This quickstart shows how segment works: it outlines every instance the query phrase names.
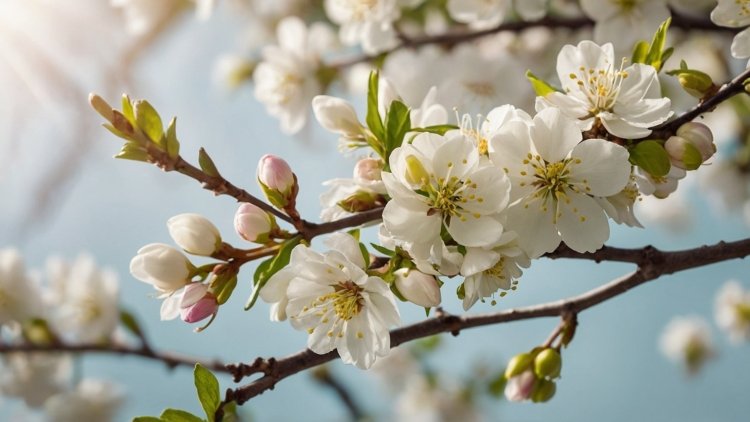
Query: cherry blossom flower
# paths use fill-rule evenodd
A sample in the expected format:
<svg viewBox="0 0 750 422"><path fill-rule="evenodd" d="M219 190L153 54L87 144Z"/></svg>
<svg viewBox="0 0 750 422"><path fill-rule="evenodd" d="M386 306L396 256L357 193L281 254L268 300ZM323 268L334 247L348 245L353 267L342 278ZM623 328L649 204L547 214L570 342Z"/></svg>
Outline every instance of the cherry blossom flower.
<svg viewBox="0 0 750 422"><path fill-rule="evenodd" d="M665 0L581 0L580 5L586 15L596 22L594 29L594 38L596 42L615 41L619 51L627 52L631 51L636 42L651 39L656 28L665 20L671 16Z"/></svg>
<svg viewBox="0 0 750 422"><path fill-rule="evenodd" d="M101 380L86 378L79 382L76 388L50 397L44 404L45 413L50 422L69 422L90 421L105 422L114 421L117 412L124 402L123 392L113 383Z"/></svg>
<svg viewBox="0 0 750 422"><path fill-rule="evenodd" d="M308 331L308 347L316 353L324 354L336 349L344 362L367 370L378 358L387 355L390 349L389 328L401 323L394 296L381 278L367 275L365 262L357 241L349 234L337 233L330 236L326 243L332 249L322 254L315 252L301 244L293 250L289 266L271 278L261 292L261 298L267 301L279 303L287 302L284 314L295 329Z"/></svg>
<svg viewBox="0 0 750 422"><path fill-rule="evenodd" d="M42 406L48 398L65 390L73 373L73 361L71 356L66 354L32 353L12 353L2 356L2 371L0 371L0 392L5 395L21 398L29 407L38 408Z"/></svg>
<svg viewBox="0 0 750 422"><path fill-rule="evenodd" d="M501 23L510 5L509 0L449 0L447 4L447 9L451 17L455 20L459 22L468 24L470 28L479 29L484 29L493 27Z"/></svg>
<svg viewBox="0 0 750 422"><path fill-rule="evenodd" d="M346 45L360 45L366 54L375 54L386 50L395 46L398 41L393 23L400 15L399 0L325 0L324 5L327 16L335 23L340 26L339 35L341 42Z"/></svg>
<svg viewBox="0 0 750 422"><path fill-rule="evenodd" d="M641 64L634 64L624 69L624 59L621 65L616 64L612 44L608 43L600 46L590 41L581 41L577 46L567 45L563 47L558 56L557 71L564 92L553 92L544 97L537 97L537 111L553 105L570 117L581 120L582 129L587 130L599 121L609 133L622 138L638 138L648 136L651 132L649 128L665 121L671 116L670 99L662 96L656 70L652 66Z"/></svg>
<svg viewBox="0 0 750 422"><path fill-rule="evenodd" d="M0 299L0 326L12 322L21 323L28 319L43 316L43 306L41 300L41 291L38 285L27 274L23 259L18 251L14 249L0 249Z"/></svg>
<svg viewBox="0 0 750 422"><path fill-rule="evenodd" d="M383 215L384 226L395 240L411 243L410 254L417 259L425 259L442 248L441 230L444 225L451 237L461 245L478 247L490 245L499 240L503 232L503 227L498 214L505 209L508 203L510 184L506 176L490 166L480 166L478 150L471 141L457 130L442 136L426 133L418 135L411 144L405 144L395 150L390 157L391 173L383 172L382 177L388 192L392 199L386 206Z"/></svg>
<svg viewBox="0 0 750 422"><path fill-rule="evenodd" d="M690 375L697 373L707 361L715 355L714 347L709 326L703 317L696 316L674 317L665 328L659 340L660 349L668 358L683 365Z"/></svg>
<svg viewBox="0 0 750 422"><path fill-rule="evenodd" d="M580 252L592 252L600 248L609 236L609 228L605 211L593 197L607 197L621 192L628 183L631 170L628 151L619 145L600 139L588 139L581 142L582 135L575 122L568 119L557 109L551 108L542 111L535 116L531 126L521 122L511 122L491 140L490 160L509 176L513 187L511 191L508 226L518 233L520 246L533 258L554 250L562 240L571 248Z"/></svg>
<svg viewBox="0 0 750 422"><path fill-rule="evenodd" d="M747 1L741 0L718 0L718 4L711 14L711 20L718 25L728 27L737 28L750 26L750 5ZM746 58L750 57L750 27L736 34L733 40L731 47L731 55L737 58ZM750 61L747 65L750 66Z"/></svg>
<svg viewBox="0 0 750 422"><path fill-rule="evenodd" d="M746 291L737 280L729 280L721 287L716 296L715 303L715 319L718 326L729 334L730 339L735 343L750 339L750 292Z"/></svg>

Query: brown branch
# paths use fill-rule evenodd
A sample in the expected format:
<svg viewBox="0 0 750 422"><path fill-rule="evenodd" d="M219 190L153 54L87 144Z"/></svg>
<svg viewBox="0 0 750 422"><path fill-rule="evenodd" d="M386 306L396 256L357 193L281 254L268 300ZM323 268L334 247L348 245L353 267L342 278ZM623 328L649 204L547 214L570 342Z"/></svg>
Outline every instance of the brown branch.
<svg viewBox="0 0 750 422"><path fill-rule="evenodd" d="M171 352L158 352L147 346L137 347L114 343L110 344L65 344L43 345L26 343L24 344L0 344L0 354L41 352L46 353L70 353L75 354L90 353L94 353L137 356L161 362L171 369L180 366L186 366L193 367L198 363L211 370L217 372L230 372L227 365L217 360L205 360L194 357L179 354Z"/></svg>
<svg viewBox="0 0 750 422"><path fill-rule="evenodd" d="M604 302L640 285L664 275L750 255L750 238L733 242L720 242L714 245L672 252L664 252L652 247L646 247L640 250L639 265L636 271L580 295L563 300L493 313L467 316L460 316L437 312L435 317L391 331L391 346L395 347L409 341L446 332L457 334L463 329L535 318L562 316L568 314L575 314ZM299 372L338 358L336 350L321 356L307 349L284 358L267 360L259 358L251 365L228 366L237 379L257 373L263 373L261 377L237 389L228 389L225 402L234 401L241 404L266 391L274 388L276 383ZM616 256L624 257L625 253L630 254L633 250L619 250L610 248ZM243 371L237 371L241 366Z"/></svg>
<svg viewBox="0 0 750 422"><path fill-rule="evenodd" d="M434 44L451 45L474 40L502 32L519 32L530 28L543 27L554 29L562 28L567 29L579 29L592 26L596 23L587 17L564 18L554 17L546 17L537 21L520 21L503 23L495 27L483 30L459 32L452 32L436 35L409 37L402 35L400 44L382 53L375 55L364 54L331 62L326 66L333 68L344 68L355 64L372 61L402 49L413 48ZM671 27L680 28L686 30L701 30L725 32L734 34L738 32L738 28L730 28L718 26L709 20L696 18L678 14L673 11Z"/></svg>
<svg viewBox="0 0 750 422"><path fill-rule="evenodd" d="M652 128L653 132L646 138L651 139L666 139L674 134L680 126L695 119L702 114L711 111L721 103L740 93L746 92L744 83L750 78L750 68L749 68L724 85L712 96L701 102L697 105L687 112L672 120Z"/></svg>

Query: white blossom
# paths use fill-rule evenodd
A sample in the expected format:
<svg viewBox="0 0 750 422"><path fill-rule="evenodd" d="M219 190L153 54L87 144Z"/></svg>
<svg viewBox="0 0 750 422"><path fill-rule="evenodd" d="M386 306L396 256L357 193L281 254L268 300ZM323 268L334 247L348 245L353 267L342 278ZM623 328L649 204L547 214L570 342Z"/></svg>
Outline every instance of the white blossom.
<svg viewBox="0 0 750 422"><path fill-rule="evenodd" d="M198 214L190 213L185 213L170 218L167 222L168 229L171 237L182 249L189 253L204 256L210 256L221 246L222 240L219 232L215 225L206 218Z"/></svg>
<svg viewBox="0 0 750 422"><path fill-rule="evenodd" d="M321 90L314 74L320 65L320 56L331 44L328 26L317 23L308 28L302 20L296 17L286 17L279 24L277 28L278 45L268 45L262 50L263 61L259 63L253 74L256 98L265 105L268 113L279 119L282 131L289 134L298 133L306 123L310 101Z"/></svg>
<svg viewBox="0 0 750 422"><path fill-rule="evenodd" d="M66 391L51 397L44 403L44 411L50 422L75 422L86 421L107 422L114 421L116 413L122 405L124 399L123 394L117 386L107 381L86 378L80 381L74 390Z"/></svg>
<svg viewBox="0 0 750 422"><path fill-rule="evenodd" d="M55 293L53 317L49 320L56 332L69 342L88 344L110 340L119 322L119 286L116 274L110 270L98 268L90 255L80 255L72 264L53 258L48 262L48 271L51 285Z"/></svg>
<svg viewBox="0 0 750 422"><path fill-rule="evenodd" d="M735 343L750 339L750 292L746 291L737 280L729 280L721 287L716 296L715 301L715 319L718 326L729 334L730 339Z"/></svg>
<svg viewBox="0 0 750 422"><path fill-rule="evenodd" d="M408 252L416 259L427 259L442 248L441 229L444 225L453 239L463 246L487 246L499 240L504 230L499 215L507 206L510 184L506 175L490 166L480 166L478 152L472 141L459 132L454 131L442 136L426 133L418 135L411 144L405 144L395 150L390 157L391 173L384 172L382 178L392 200L386 205L383 215L384 226L394 239L412 244Z"/></svg>
<svg viewBox="0 0 750 422"><path fill-rule="evenodd" d="M341 42L346 45L360 45L366 54L376 54L395 46L398 41L393 23L400 15L400 9L397 0L325 0L324 5L327 16L335 23L340 26L339 35Z"/></svg>
<svg viewBox="0 0 750 422"><path fill-rule="evenodd" d="M649 128L665 121L671 116L670 99L662 96L656 70L651 66L638 63L624 68L624 61L620 64L616 63L612 44L608 43L600 46L590 41L581 41L577 46L565 45L558 55L557 72L564 92L554 92L537 99L537 110L552 106L557 107L570 117L581 120L582 129L589 130L598 120L610 134L623 138L638 138L648 136L651 132Z"/></svg>
<svg viewBox="0 0 750 422"><path fill-rule="evenodd" d="M711 20L718 25L735 28L750 26L750 6L745 0L718 0L718 4L711 14ZM746 58L750 57L750 27L738 33L735 37L731 46L731 51L733 57L740 58ZM747 65L750 66L750 61Z"/></svg>
<svg viewBox="0 0 750 422"><path fill-rule="evenodd" d="M185 255L170 246L162 244L149 244L140 249L137 256L132 259L130 265L130 272L136 279L152 285L159 293L159 298L163 299L160 314L162 320L170 320L176 318L179 314L180 295L176 294L189 283L195 268Z"/></svg>
<svg viewBox="0 0 750 422"><path fill-rule="evenodd" d="M501 239L494 245L482 248L467 248L461 267L461 275L465 277L463 284L464 297L463 303L464 310L468 310L478 301L493 296L499 290L508 290L513 289L522 272L521 268L527 268L531 264L527 255L517 244L517 236L515 232L509 231L504 233Z"/></svg>
<svg viewBox="0 0 750 422"><path fill-rule="evenodd" d="M628 151L619 145L600 139L582 140L582 134L574 122L568 119L558 109L553 108L542 111L535 116L531 126L523 122L511 122L492 138L490 148L490 159L509 176L512 184L508 226L518 233L520 246L533 258L554 250L562 240L570 247L578 252L594 251L600 248L609 236L609 226L604 210L594 198L614 195L622 191L628 183L631 170Z"/></svg>
<svg viewBox="0 0 750 422"><path fill-rule="evenodd" d="M34 280L28 275L21 255L17 250L8 248L9 249L0 249L0 326L13 322L21 323L28 319L43 316L44 311L41 299L41 290Z"/></svg>
<svg viewBox="0 0 750 422"><path fill-rule="evenodd" d="M2 371L0 371L0 392L5 395L23 399L27 406L34 408L41 407L49 397L62 392L66 389L72 375L73 364L71 355L43 353L13 353L2 356Z"/></svg>
<svg viewBox="0 0 750 422"><path fill-rule="evenodd" d="M619 224L624 224L631 227L637 227L642 228L642 225L635 215L635 205L641 198L635 175L631 174L629 181L623 190L617 194L605 197L595 197L596 201L604 210L609 218Z"/></svg>
<svg viewBox="0 0 750 422"><path fill-rule="evenodd" d="M619 51L630 53L636 42L643 40L651 40L654 33L661 23L671 16L665 0L581 0L580 5L586 15L596 22L594 29L594 40L599 43L608 42L615 42Z"/></svg>
<svg viewBox="0 0 750 422"><path fill-rule="evenodd" d="M367 275L365 262L357 241L349 234L337 233L329 237L326 244L332 249L322 254L315 252L301 244L293 250L289 265L282 274L277 273L268 281L261 292L261 298L267 301L279 303L287 301L285 313L294 328L307 331L309 335L307 346L316 353L324 354L336 349L344 362L365 369L370 368L377 358L387 355L390 349L389 327L400 324L400 316L394 298L387 285L381 278Z"/></svg>
<svg viewBox="0 0 750 422"><path fill-rule="evenodd" d="M450 422L454 421L475 422L482 420L474 402L467 397L461 385L450 380L438 379L431 382L423 374L417 374L407 377L402 377L403 389L398 396L395 405L395 420L399 422Z"/></svg>
<svg viewBox="0 0 750 422"><path fill-rule="evenodd" d="M459 22L468 24L470 28L479 29L486 29L496 26L501 23L505 16L510 5L510 0L449 0L447 4L447 9L450 17Z"/></svg>
<svg viewBox="0 0 750 422"><path fill-rule="evenodd" d="M715 353L710 330L708 323L700 316L688 316L686 317L674 317L665 328L660 338L659 343L662 353L670 359L683 365L688 372L692 374L696 373Z"/></svg>

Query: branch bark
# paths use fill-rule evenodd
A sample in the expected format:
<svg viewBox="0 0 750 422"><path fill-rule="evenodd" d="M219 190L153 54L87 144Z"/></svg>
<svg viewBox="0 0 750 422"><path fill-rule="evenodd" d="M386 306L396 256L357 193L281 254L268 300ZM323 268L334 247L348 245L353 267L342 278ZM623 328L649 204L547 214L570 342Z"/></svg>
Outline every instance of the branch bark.
<svg viewBox="0 0 750 422"><path fill-rule="evenodd" d="M664 252L650 246L640 249L626 249L608 248L601 252L576 256L563 249L555 257L573 257L607 261L607 254L612 253L616 261L638 263L638 268L633 272L575 297L537 305L492 313L466 316L437 313L435 317L391 331L391 346L395 347L406 342L446 332L456 335L464 329L535 318L573 315L611 299L651 280L673 273L750 255L750 238L733 242L720 242L714 245L672 252ZM320 356L308 349L280 359L258 359L251 365L230 365L229 369L238 381L244 376L261 373L261 377L243 386L226 390L225 403L234 401L241 404L262 393L273 388L280 381L299 372L338 358L336 350Z"/></svg>

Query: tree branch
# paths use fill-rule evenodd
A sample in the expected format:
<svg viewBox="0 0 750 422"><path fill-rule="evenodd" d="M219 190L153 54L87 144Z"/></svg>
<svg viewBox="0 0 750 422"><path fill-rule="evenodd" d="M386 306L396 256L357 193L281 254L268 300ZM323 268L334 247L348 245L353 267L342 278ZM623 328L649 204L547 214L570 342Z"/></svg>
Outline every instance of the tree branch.
<svg viewBox="0 0 750 422"><path fill-rule="evenodd" d="M477 39L502 32L519 32L530 28L543 27L554 29L560 28L573 29L579 29L593 26L596 22L586 17L563 18L555 17L546 17L537 21L520 21L503 23L495 27L476 31L454 32L441 34L412 37L401 36L401 43L394 47L382 53L374 55L363 54L348 58L330 62L326 66L339 69L347 67L355 64L372 61L402 49L415 48L433 44L452 45ZM671 27L680 28L686 30L702 30L723 32L733 34L738 32L738 28L719 27L709 20L691 17L672 12L672 20Z"/></svg>
<svg viewBox="0 0 750 422"><path fill-rule="evenodd" d="M391 346L395 347L409 341L446 332L456 335L463 329L535 318L560 316L578 313L624 293L633 288L664 275L750 255L750 238L733 242L720 242L714 245L672 252L663 252L650 246L637 250L607 248L606 252L581 255L607 261L607 253L612 253L615 261L638 262L638 270L580 295L563 300L487 314L460 316L442 313L418 323L396 329L391 331ZM338 358L336 350L321 356L307 349L281 359L258 359L251 365L231 365L227 368L234 374L236 379L257 373L263 373L261 377L239 388L226 390L225 402L235 401L241 404L266 391L274 388L276 383L299 372ZM568 253L563 250L557 257L562 257Z"/></svg>
<svg viewBox="0 0 750 422"><path fill-rule="evenodd" d="M194 367L197 362L203 366L215 372L230 372L228 366L217 360L205 360L195 357L188 356L170 352L161 352L155 351L148 346L136 347L116 343L110 344L65 344L43 345L25 343L27 344L0 344L0 354L19 353L32 353L36 352L43 353L70 353L74 354L93 353L136 356L162 362L169 368L172 369L178 366L185 366Z"/></svg>

